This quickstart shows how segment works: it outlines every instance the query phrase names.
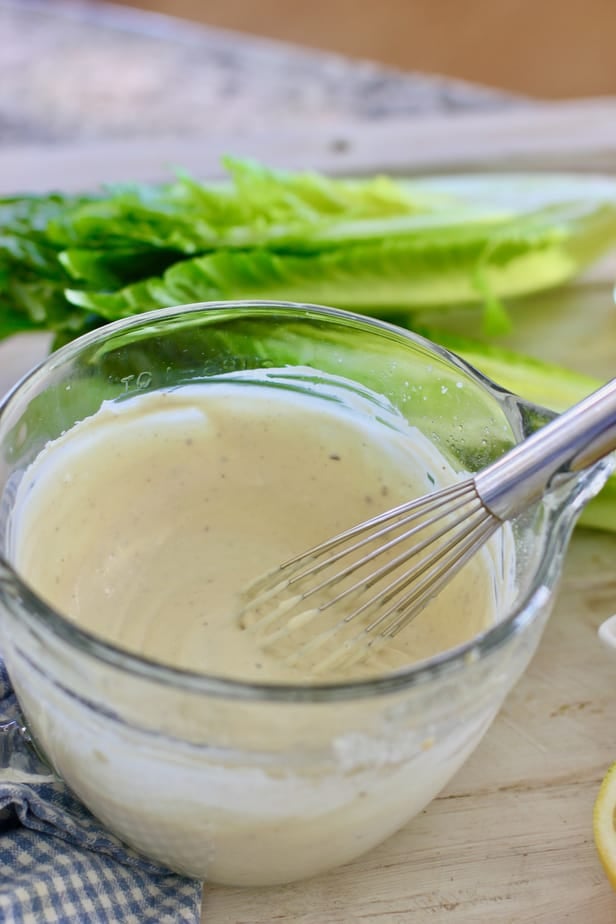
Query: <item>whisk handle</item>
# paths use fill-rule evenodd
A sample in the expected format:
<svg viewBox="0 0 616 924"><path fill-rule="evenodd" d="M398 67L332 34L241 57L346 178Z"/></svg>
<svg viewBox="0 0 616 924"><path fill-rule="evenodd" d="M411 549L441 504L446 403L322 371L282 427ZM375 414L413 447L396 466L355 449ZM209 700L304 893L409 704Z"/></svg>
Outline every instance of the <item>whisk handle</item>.
<svg viewBox="0 0 616 924"><path fill-rule="evenodd" d="M571 475L588 467L616 449L616 378L550 422L474 477L475 487L485 506L498 518L506 520L516 515L544 494L555 483L555 476Z"/></svg>

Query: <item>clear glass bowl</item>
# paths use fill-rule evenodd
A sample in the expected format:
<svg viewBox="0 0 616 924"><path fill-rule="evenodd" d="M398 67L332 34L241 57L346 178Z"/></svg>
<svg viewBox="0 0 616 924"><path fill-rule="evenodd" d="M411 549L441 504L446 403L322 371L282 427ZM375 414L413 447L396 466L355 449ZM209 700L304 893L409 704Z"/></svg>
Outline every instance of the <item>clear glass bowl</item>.
<svg viewBox="0 0 616 924"><path fill-rule="evenodd" d="M186 306L149 313L104 327L59 350L19 383L0 408L0 640L2 653L34 740L57 772L110 829L146 855L178 871L220 883L239 885L277 884L308 877L353 859L404 825L440 791L474 749L536 649L552 604L566 546L577 515L608 477L609 463L598 464L513 523L516 558L516 600L499 622L464 646L384 678L317 686L268 686L177 670L130 654L87 633L47 606L22 580L7 559L7 521L21 475L45 444L110 399L244 369L300 364L341 376L384 395L438 446L458 470L477 470L548 420L552 415L500 389L452 354L407 331L364 317L308 305L246 302Z"/></svg>

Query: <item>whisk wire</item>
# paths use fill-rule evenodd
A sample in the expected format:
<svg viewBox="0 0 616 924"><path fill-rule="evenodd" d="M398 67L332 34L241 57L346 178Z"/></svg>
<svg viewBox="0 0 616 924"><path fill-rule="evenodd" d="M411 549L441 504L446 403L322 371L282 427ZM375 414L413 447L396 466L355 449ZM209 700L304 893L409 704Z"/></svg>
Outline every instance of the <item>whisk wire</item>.
<svg viewBox="0 0 616 924"><path fill-rule="evenodd" d="M254 599L258 608L272 598L277 602L271 611L258 620L263 648L271 648L306 626L319 614L356 594L360 604L286 656L285 661L291 666L311 658L342 633L345 627L362 615L370 620L358 633L336 645L317 665L318 674L328 667L356 660L384 639L392 638L416 617L454 572L458 570L500 524L500 520L485 510L471 479L457 484L422 503L412 501L349 530L298 558L289 560L280 570L300 566L288 579L271 586L266 581L266 590ZM302 592L292 593L292 586L370 544L376 547L341 570L335 570L321 581ZM359 578L336 594L310 606L310 599L357 572L361 573ZM402 543L406 543L401 552L369 573L365 569ZM386 586L382 586L383 579L401 569L402 573ZM326 554L325 560L303 567L305 560ZM363 537L349 546L344 540L364 533ZM326 555L335 543L341 543L341 548L333 555ZM377 589L365 600L365 592L373 588ZM418 535L424 537L415 543L411 541ZM380 541L393 533L392 539Z"/></svg>
<svg viewBox="0 0 616 924"><path fill-rule="evenodd" d="M458 547L450 549L450 555L443 561L441 555L433 560L432 567L438 566L453 570L437 572L437 578L433 579L432 570L427 574L422 582L409 593L354 636L335 647L318 664L318 673L343 664L347 667L360 660L370 650L375 650L388 639L393 638L414 619L434 596L502 524L497 518L493 517L474 524ZM287 663L292 666L326 646L341 630L347 617L318 635L287 658ZM375 632L386 620L397 612L399 617L394 619L379 632ZM359 610L352 615L359 615Z"/></svg>
<svg viewBox="0 0 616 924"><path fill-rule="evenodd" d="M364 612L373 602L382 604L386 603L406 587L442 560L446 554L478 526L483 520L482 512L474 511L475 515L472 519L463 515L453 522L448 524L419 545L407 550L395 564L400 565L405 564L417 555L428 548L452 530L465 523L464 529L455 534L443 545L436 548L412 567L408 569L385 590L379 592L357 609L345 617L345 621L349 621Z"/></svg>
<svg viewBox="0 0 616 924"><path fill-rule="evenodd" d="M360 577L358 581L327 600L318 607L321 612L338 603L355 592L368 589L427 548L448 532L451 527L467 520L466 511L452 524L446 525L414 546L405 550L368 575ZM412 527L351 564L345 569L333 575L301 595L303 601L316 593L325 590L333 584L367 567L376 559L381 559L383 555L402 543L411 539L427 527L437 524L442 518L438 515ZM400 527L400 522L389 526L389 531ZM357 613L353 613L346 618L348 622Z"/></svg>
<svg viewBox="0 0 616 924"><path fill-rule="evenodd" d="M367 627L367 631L372 631L408 603L412 603L431 580L431 572L440 562L453 560L452 550L461 554L466 548L465 539L472 537L485 521L485 513L471 483L466 483L464 491L457 491L458 502L448 507L446 516L437 513L363 557L306 592L292 596L279 607L267 625L288 615L288 622L272 632L265 633L261 641L265 647L270 647L287 635L290 630L300 628L316 613L323 612L354 593L362 593L378 584L391 573L403 567L426 550L432 549L411 568L406 568L400 576L386 587L382 587L341 619L303 647L304 654L308 654L320 647L323 641L339 633L343 626L372 609L377 610L392 600L393 604ZM393 547L400 542L411 539L417 532L433 526L439 527L417 544L406 547L399 555L319 605L304 607L310 597L346 576L380 558L385 550ZM399 599L399 594L425 574L426 579L417 584L413 593ZM400 521L392 514L387 532L400 528ZM450 536L444 544L437 544L445 536ZM452 517L450 508L459 513ZM376 535L381 536L385 530L381 529Z"/></svg>
<svg viewBox="0 0 616 924"><path fill-rule="evenodd" d="M451 549L451 554L446 558L435 561L434 566L439 565L435 573L433 568L407 597L398 603L395 609L402 610L398 618L383 632L387 637L392 638L415 618L427 604L453 577L486 541L501 525L502 525L498 518L483 521L478 528L456 547ZM366 629L371 632L373 624Z"/></svg>
<svg viewBox="0 0 616 924"><path fill-rule="evenodd" d="M450 513L457 509L451 502L462 496L461 503L467 503L469 483L463 482L452 485L435 496L424 499L419 498L391 509L338 534L330 539L312 548L306 552L287 560L279 569L283 571L307 560L319 558L311 566L289 576L287 582L289 586L330 566L349 554L378 539L389 532L394 521L400 526L408 525L421 519L428 513L448 504ZM369 533L352 546L344 546L332 555L326 555L331 549L363 533ZM384 529L374 532L374 527L386 523Z"/></svg>
<svg viewBox="0 0 616 924"><path fill-rule="evenodd" d="M362 548L401 528L414 524L399 535L376 547L366 555L351 561L349 565L301 593L302 600L321 592L369 565L374 559L379 558L397 546L439 522L443 517L438 513L426 520L425 515L443 506L444 500L436 504L426 504L419 511L414 501L411 505L413 510L400 518L399 507L391 511L388 517L379 516L360 526L363 532L375 523L387 523L382 529L370 533L358 542L350 546L344 545L344 539L352 535L354 530L340 534L338 540L343 546L336 554L290 577L288 581L289 587L316 573L330 567L342 558L346 558ZM459 498L458 503L448 505L448 514L454 515L459 508L465 510L459 520L451 520L449 524L408 550L388 562L372 574L361 579L358 583L348 587L319 607L321 611L337 603L358 589L371 586L413 556L418 554L448 531L481 507L472 483L466 483L463 491L456 491L454 499ZM325 554L327 550L324 546L319 546L309 552L308 556ZM331 540L323 545L331 548Z"/></svg>
<svg viewBox="0 0 616 924"><path fill-rule="evenodd" d="M458 547L450 549L450 555L443 561L443 555L434 558L427 566L451 569L449 573L438 571L435 581L431 570L413 590L353 636L332 648L325 658L321 659L315 669L315 673L321 673L329 668L343 665L347 668L360 659L369 651L374 651L389 639L393 638L418 616L432 598L502 524L495 516L480 522L476 520ZM284 661L291 667L316 653L338 635L349 620L345 617L287 656ZM377 633L376 629L395 613L399 615ZM282 628L277 635L284 637L286 630ZM361 610L356 610L352 617L358 616ZM410 578L406 585L414 579Z"/></svg>

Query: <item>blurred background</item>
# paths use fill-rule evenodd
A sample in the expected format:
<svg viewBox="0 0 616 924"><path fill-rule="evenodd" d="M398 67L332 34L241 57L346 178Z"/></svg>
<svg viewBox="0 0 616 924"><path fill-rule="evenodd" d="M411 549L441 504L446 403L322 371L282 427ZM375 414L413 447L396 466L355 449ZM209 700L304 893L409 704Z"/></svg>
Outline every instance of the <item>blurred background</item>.
<svg viewBox="0 0 616 924"><path fill-rule="evenodd" d="M200 22L378 61L395 68L447 75L539 97L556 98L616 94L616 0L308 0L304 2L284 0L121 0L122 4L165 13Z"/></svg>

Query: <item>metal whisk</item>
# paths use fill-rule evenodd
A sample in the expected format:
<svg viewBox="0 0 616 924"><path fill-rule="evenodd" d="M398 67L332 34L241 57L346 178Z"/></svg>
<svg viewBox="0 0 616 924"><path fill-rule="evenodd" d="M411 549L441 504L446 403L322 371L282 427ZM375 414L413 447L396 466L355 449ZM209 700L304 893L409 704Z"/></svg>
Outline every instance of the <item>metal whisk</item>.
<svg viewBox="0 0 616 924"><path fill-rule="evenodd" d="M263 648L281 646L288 664L305 663L318 672L336 665L353 663L402 631L500 527L552 489L616 449L616 378L558 417L473 477L382 513L289 560L251 586L245 594L240 625L257 631Z"/></svg>

